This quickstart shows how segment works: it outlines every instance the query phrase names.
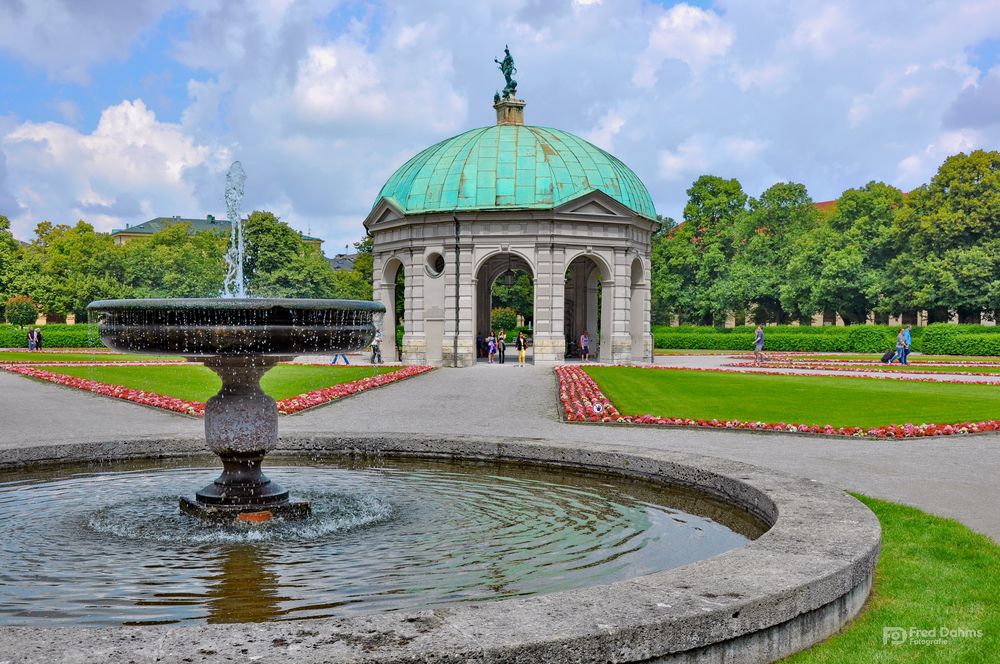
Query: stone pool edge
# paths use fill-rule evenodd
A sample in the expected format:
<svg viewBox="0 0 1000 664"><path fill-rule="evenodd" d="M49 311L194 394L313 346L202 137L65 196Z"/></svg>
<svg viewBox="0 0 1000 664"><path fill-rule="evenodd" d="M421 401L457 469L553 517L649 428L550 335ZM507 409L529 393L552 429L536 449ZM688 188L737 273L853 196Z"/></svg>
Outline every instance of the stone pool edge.
<svg viewBox="0 0 1000 664"><path fill-rule="evenodd" d="M284 623L104 628L0 627L0 660L12 662L145 661L370 662L672 662L695 661L760 662L776 660L830 636L858 613L869 593L882 534L876 517L863 504L836 488L738 462L692 454L622 446L534 439L388 434L350 435L318 433L283 435L274 453L379 455L526 462L569 466L663 481L696 488L740 506L773 525L762 537L737 550L675 569L605 585L560 593L415 612L394 612L338 619L305 620ZM0 468L204 454L204 441L194 438L153 438L0 450Z"/></svg>

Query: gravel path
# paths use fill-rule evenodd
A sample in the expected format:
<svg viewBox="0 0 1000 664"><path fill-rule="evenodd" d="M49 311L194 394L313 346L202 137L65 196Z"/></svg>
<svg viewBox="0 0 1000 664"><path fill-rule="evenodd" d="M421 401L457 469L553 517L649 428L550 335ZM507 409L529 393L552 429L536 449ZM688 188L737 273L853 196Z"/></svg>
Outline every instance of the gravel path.
<svg viewBox="0 0 1000 664"><path fill-rule="evenodd" d="M442 369L280 420L281 432L360 432L371 431L481 435L527 438L538 437L642 446L707 454L757 464L918 507L932 513L954 518L1000 541L1000 435L919 439L897 442L823 438L815 436L643 427L572 425L559 421L556 380L551 367L481 364L469 369ZM203 429L200 421L0 372L0 446L12 447L129 437L199 434Z"/></svg>

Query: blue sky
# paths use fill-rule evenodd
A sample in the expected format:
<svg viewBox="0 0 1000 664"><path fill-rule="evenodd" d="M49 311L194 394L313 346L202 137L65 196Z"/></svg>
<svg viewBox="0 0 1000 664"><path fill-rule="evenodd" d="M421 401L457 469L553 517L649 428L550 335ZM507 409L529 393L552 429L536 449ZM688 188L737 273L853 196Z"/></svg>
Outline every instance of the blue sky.
<svg viewBox="0 0 1000 664"><path fill-rule="evenodd" d="M903 2L756 0L675 3L638 0L544 0L388 2L301 0L99 2L95 0L0 0L0 213L12 218L16 235L27 240L42 219L67 224L83 217L103 231L162 215L198 216L221 212L225 170L238 158L248 171L247 209L270 208L296 227L325 239L331 255L362 235L361 222L385 179L413 153L445 137L492 122L491 96L503 82L492 61L508 42L517 61L528 122L574 131L620 157L643 178L660 213L679 218L688 185L703 172L738 178L752 196L778 181L802 181L817 201L836 197L847 188L878 179L908 190L927 181L946 156L958 151L1000 148L1000 4L994 0Z"/></svg>

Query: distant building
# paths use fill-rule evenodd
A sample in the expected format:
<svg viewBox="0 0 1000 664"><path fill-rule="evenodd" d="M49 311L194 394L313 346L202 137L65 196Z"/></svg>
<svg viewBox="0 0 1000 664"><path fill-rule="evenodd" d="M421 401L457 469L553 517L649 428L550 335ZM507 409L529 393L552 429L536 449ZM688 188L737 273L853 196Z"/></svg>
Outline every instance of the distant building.
<svg viewBox="0 0 1000 664"><path fill-rule="evenodd" d="M338 254L331 258L327 258L328 261L331 267L334 271L349 271L353 270L354 264L358 256L357 252L350 254Z"/></svg>
<svg viewBox="0 0 1000 664"><path fill-rule="evenodd" d="M115 229L110 233L115 245L121 245L138 238L147 238L170 225L180 223L190 224L190 232L213 231L221 234L230 232L230 226L228 220L219 220L213 215L208 215L204 218L183 218L179 216L165 217L158 217L134 226L128 226L124 229ZM300 233L304 241L319 248L323 240Z"/></svg>

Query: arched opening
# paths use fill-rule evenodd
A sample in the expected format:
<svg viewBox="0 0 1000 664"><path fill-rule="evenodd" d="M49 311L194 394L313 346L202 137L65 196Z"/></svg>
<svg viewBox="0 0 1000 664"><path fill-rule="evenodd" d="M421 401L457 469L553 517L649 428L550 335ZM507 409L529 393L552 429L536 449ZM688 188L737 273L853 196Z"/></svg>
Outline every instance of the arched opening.
<svg viewBox="0 0 1000 664"><path fill-rule="evenodd" d="M588 361L611 362L611 335L613 307L604 304L612 301L612 283L607 268L591 256L583 255L575 258L568 264L565 275L564 333L566 340L566 358L583 359L582 337L586 334L589 345Z"/></svg>
<svg viewBox="0 0 1000 664"><path fill-rule="evenodd" d="M652 361L652 357L647 357L646 342L649 327L646 320L648 285L644 280L644 271L641 259L637 257L632 261L630 285L630 314L629 323L631 342L631 358L633 362Z"/></svg>
<svg viewBox="0 0 1000 664"><path fill-rule="evenodd" d="M491 332L499 333L502 328L506 337L506 362L516 363L515 341L518 333L523 331L529 340L527 359L531 362L532 354L530 340L534 329L535 301L534 274L531 266L525 258L510 252L502 252L491 256L482 263L476 273L476 356L478 361L487 361L487 340Z"/></svg>
<svg viewBox="0 0 1000 664"><path fill-rule="evenodd" d="M383 336L383 358L387 361L402 361L403 338L405 334L405 270L401 261L394 257L387 261L384 268L379 297L386 310L383 320L382 332Z"/></svg>

